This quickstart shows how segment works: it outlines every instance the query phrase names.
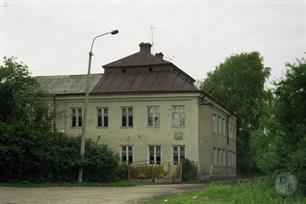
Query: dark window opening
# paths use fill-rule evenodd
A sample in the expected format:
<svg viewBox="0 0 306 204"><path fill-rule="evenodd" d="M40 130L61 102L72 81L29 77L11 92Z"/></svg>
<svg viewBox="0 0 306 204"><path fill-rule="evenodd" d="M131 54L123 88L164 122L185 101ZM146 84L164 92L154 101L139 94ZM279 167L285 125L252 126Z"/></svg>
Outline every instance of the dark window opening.
<svg viewBox="0 0 306 204"><path fill-rule="evenodd" d="M153 70L152 66L151 68L150 66L148 70L150 71L148 72L150 72L154 71Z"/></svg>

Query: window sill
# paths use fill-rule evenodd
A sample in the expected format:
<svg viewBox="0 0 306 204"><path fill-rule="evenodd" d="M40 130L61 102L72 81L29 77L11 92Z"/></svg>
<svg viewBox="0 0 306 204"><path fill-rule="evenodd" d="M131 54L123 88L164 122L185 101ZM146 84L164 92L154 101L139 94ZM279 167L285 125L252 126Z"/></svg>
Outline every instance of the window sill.
<svg viewBox="0 0 306 204"><path fill-rule="evenodd" d="M69 127L72 129L82 129L82 127Z"/></svg>

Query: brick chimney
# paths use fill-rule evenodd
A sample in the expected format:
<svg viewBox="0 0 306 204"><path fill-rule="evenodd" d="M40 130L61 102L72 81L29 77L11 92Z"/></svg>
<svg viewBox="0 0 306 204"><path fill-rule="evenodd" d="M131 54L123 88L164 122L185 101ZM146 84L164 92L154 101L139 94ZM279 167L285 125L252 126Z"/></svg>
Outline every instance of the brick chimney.
<svg viewBox="0 0 306 204"><path fill-rule="evenodd" d="M151 49L152 45L150 43L146 43L142 42L139 44L140 50L142 52L151 53Z"/></svg>
<svg viewBox="0 0 306 204"><path fill-rule="evenodd" d="M163 55L164 56L162 52L158 52L160 53L156 53L155 56L161 59L163 59Z"/></svg>

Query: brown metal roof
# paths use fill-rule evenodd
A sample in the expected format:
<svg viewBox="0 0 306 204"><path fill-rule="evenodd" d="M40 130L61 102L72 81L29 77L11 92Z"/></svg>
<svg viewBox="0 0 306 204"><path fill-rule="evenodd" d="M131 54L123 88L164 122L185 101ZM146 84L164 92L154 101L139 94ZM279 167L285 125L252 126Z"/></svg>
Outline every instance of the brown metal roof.
<svg viewBox="0 0 306 204"><path fill-rule="evenodd" d="M115 73L111 73L103 74L103 76L92 90L91 93L95 94L102 93L100 94L107 93L112 93L145 92L190 92L199 91L192 83L188 82L179 76L172 72L151 72L147 73L143 72L135 73Z"/></svg>
<svg viewBox="0 0 306 204"><path fill-rule="evenodd" d="M86 77L86 75L57 75L55 76L36 76L35 78L38 82L43 90L48 92L52 94L74 94L85 93ZM90 90L95 87L95 86L100 79L102 75L103 74L91 74L90 77L90 81L89 86Z"/></svg>
<svg viewBox="0 0 306 204"><path fill-rule="evenodd" d="M171 64L171 62L165 60L159 57L157 57L151 54L151 53L141 51L139 52L138 52L123 58L107 64L103 66L104 68L119 67L132 67L148 65L154 65Z"/></svg>

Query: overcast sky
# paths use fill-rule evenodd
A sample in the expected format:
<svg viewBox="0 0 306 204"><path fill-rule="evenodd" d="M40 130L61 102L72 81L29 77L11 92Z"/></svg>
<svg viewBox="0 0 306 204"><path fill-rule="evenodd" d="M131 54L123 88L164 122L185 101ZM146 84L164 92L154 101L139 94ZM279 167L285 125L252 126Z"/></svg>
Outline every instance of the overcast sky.
<svg viewBox="0 0 306 204"><path fill-rule="evenodd" d="M138 46L139 42L151 42L151 27L153 27L154 45L153 51L163 52L166 58L196 79L201 79L205 77L207 72L212 70L227 57L236 53L255 51L259 51L264 58L265 66L272 67L272 75L270 80L277 80L285 73L285 62L292 62L297 58L305 57L306 47L306 21L305 17L306 7L306 0L294 1L189 1L98 1L58 1L54 0L46 1L34 1L0 0L1 5L0 50L0 57L7 56L15 56L29 66L32 75L49 75L82 74L87 72L88 53L92 39L95 35L119 28L120 33L113 36L109 35L99 39L95 42L92 69L94 73L103 73L102 65L134 53L139 50Z"/></svg>

